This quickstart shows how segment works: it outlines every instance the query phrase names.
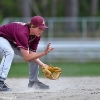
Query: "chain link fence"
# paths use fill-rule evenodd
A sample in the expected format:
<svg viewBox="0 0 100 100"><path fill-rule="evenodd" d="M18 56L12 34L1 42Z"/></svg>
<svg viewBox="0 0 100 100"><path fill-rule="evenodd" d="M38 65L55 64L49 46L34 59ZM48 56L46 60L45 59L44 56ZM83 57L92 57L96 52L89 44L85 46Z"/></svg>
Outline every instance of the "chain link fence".
<svg viewBox="0 0 100 100"><path fill-rule="evenodd" d="M87 62L96 61L100 61L100 18L96 17L95 18L91 17L85 18L56 18L52 17L54 18L45 18L46 22L46 23L49 28L48 30L45 30L44 35L43 33L42 38L38 47L39 47L37 51L37 52L41 52L41 51L45 50L46 45L50 42L53 44L51 46L55 48L56 49L46 56L41 58L41 60L42 60L49 63L50 62L57 62L61 61L70 62ZM12 21L16 22L15 21L29 22L31 18L27 17L28 18L8 18L4 19L4 20L1 24L1 25L12 22ZM15 61L19 61L19 57L16 57L15 55Z"/></svg>

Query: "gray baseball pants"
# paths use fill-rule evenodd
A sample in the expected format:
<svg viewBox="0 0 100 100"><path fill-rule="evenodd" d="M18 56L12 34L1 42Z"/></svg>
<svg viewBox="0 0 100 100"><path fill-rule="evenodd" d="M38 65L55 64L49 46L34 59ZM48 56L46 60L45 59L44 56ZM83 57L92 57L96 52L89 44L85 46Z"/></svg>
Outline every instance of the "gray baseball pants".
<svg viewBox="0 0 100 100"><path fill-rule="evenodd" d="M14 54L18 55L22 57L22 55L20 51L21 50L19 50L11 45L8 41L8 40L2 37L0 37L0 52L2 55L2 59L0 65L0 80L2 81L6 80L8 74L13 60L14 56ZM31 82L35 81L38 81L38 67L39 69L38 65L38 63L37 65L34 61L30 61L29 63L28 61L29 69L29 81L33 81Z"/></svg>

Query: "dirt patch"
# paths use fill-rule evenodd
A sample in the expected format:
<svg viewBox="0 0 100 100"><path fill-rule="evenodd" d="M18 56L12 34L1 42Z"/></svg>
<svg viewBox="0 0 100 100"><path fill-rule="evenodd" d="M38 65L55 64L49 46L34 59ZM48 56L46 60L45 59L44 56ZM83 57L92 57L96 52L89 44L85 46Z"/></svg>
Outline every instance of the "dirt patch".
<svg viewBox="0 0 100 100"><path fill-rule="evenodd" d="M32 88L33 89L28 89L27 85L28 83L28 79L24 78L15 78L7 79L6 82L13 90L8 92L0 92L0 100L100 100L100 77L62 77L57 80L49 80L45 78L40 78L40 82L41 81L44 83L49 85L50 87L51 88L47 90L43 90Z"/></svg>

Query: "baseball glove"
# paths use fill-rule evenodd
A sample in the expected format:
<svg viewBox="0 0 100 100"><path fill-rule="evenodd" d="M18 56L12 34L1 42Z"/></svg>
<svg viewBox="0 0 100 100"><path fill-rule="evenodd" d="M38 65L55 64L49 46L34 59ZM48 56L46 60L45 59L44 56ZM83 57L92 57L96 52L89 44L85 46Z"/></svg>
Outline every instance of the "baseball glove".
<svg viewBox="0 0 100 100"><path fill-rule="evenodd" d="M46 65L48 66L42 67L42 71L46 78L53 80L54 80L58 79L61 73L61 69L57 67L53 66L52 66Z"/></svg>

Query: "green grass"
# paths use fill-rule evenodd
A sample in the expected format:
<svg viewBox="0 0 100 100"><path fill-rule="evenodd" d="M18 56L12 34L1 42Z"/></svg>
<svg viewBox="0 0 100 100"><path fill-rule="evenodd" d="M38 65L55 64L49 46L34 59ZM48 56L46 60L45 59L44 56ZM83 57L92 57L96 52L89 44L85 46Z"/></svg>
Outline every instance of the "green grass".
<svg viewBox="0 0 100 100"><path fill-rule="evenodd" d="M62 70L61 76L67 76L65 77L69 76L67 77L72 76L100 76L100 63L95 63L91 62L93 63L52 63L52 65L60 67ZM28 77L29 76L28 65L27 63L13 63L11 67L10 71L8 75L8 77ZM39 77L43 77L44 76L41 71L41 69L39 69Z"/></svg>

